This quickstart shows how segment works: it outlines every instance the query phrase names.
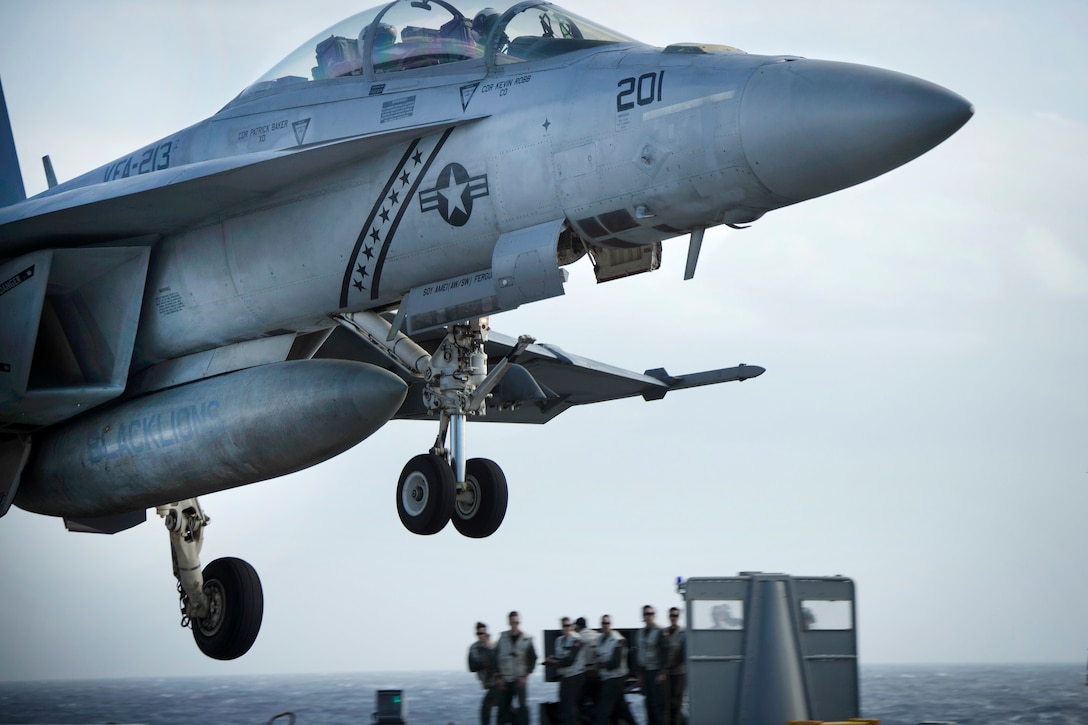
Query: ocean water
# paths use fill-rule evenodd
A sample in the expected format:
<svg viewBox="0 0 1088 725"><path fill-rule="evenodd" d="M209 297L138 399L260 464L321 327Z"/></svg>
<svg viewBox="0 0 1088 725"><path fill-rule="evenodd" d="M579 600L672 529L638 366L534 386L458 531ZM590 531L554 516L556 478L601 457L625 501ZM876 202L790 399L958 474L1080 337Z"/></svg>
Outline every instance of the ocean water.
<svg viewBox="0 0 1088 725"><path fill-rule="evenodd" d="M1085 667L1080 664L1061 665L1005 665L907 666L901 665L863 666L861 670L862 714L894 725L932 721L953 722L963 725L1088 725L1088 687L1085 683Z"/></svg>
<svg viewBox="0 0 1088 725"><path fill-rule="evenodd" d="M469 672L428 672L422 673L360 673L313 675L244 676L227 678L150 678L0 683L0 723L169 723L264 724L282 712L293 712L297 725L317 723L370 723L377 689L402 689L408 705L408 722L414 725L477 724L481 691ZM884 725L913 725L924 722L954 722L960 725L1088 725L1088 691L1083 665L940 666L862 666L862 716L880 719ZM538 677L529 682L533 724L539 723L537 703L557 699L557 686ZM629 695L632 713L644 724L642 698ZM287 725L289 718L275 719L276 725Z"/></svg>

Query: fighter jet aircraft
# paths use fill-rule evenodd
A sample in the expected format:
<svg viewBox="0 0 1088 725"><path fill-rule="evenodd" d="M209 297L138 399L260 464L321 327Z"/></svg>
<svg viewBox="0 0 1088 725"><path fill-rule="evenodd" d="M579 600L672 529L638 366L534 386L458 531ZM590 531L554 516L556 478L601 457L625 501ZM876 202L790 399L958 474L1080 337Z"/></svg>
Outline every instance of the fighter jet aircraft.
<svg viewBox="0 0 1088 725"><path fill-rule="evenodd" d="M750 224L770 211L861 183L920 156L955 132L973 114L969 102L942 87L888 70L798 57L751 55L730 46L683 43L653 48L551 4L529 0L500 12L476 2L397 0L345 20L303 44L209 119L143 146L124 157L26 200L5 107L0 147L0 516L12 506L63 519L70 530L113 533L135 525L154 507L169 529L182 609L200 649L212 658L233 659L248 651L259 631L264 599L257 573L240 558L217 559L202 570L199 557L206 519L197 496L305 469L354 446L395 417L437 421L437 439L405 465L396 489L397 513L410 532L432 535L450 522L466 537L487 537L500 526L506 511L507 481L496 462L467 456L466 420L545 423L572 406L638 395L653 401L673 390L756 377L764 370L750 364L678 377L657 369L638 374L490 330L490 316L563 293L567 267L585 258L600 283L658 269L665 239L688 236L686 278L694 274L705 229Z"/></svg>

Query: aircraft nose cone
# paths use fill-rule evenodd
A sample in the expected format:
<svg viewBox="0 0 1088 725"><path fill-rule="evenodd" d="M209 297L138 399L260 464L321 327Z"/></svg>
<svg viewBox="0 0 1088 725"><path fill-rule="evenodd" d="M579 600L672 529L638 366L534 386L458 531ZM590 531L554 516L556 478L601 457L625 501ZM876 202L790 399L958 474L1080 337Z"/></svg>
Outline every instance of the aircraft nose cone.
<svg viewBox="0 0 1088 725"><path fill-rule="evenodd" d="M947 89L911 76L862 65L802 59L768 64L757 69L743 91L739 121L740 141L753 172L771 192L795 202L816 197L866 181L916 158L952 135L973 115L970 102Z"/></svg>

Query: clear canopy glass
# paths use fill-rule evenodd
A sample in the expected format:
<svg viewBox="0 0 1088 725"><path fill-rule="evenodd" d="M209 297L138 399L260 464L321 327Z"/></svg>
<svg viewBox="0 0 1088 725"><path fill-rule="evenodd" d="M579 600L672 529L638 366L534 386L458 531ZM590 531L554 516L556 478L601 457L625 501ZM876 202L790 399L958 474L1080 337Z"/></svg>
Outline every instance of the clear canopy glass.
<svg viewBox="0 0 1088 725"><path fill-rule="evenodd" d="M391 3L359 13L331 27L301 46L242 92L242 97L258 92L296 84L353 76L376 78L386 73L406 71L451 63L484 59L490 64L502 64L540 59L606 44L637 42L632 39L546 2L522 2L501 13L477 0L454 4L445 0L397 0Z"/></svg>

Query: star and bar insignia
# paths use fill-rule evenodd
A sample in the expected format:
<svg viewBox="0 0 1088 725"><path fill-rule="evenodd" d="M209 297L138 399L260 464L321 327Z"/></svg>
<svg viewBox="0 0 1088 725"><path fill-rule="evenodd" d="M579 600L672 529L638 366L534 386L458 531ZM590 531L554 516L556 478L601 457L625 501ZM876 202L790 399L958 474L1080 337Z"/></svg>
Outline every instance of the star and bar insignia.
<svg viewBox="0 0 1088 725"><path fill-rule="evenodd" d="M473 200L489 195L487 175L470 176L466 169L458 163L450 163L440 171L435 188L419 191L420 211L424 213L437 210L443 219L452 226L459 227L465 225L471 216L473 208Z"/></svg>

